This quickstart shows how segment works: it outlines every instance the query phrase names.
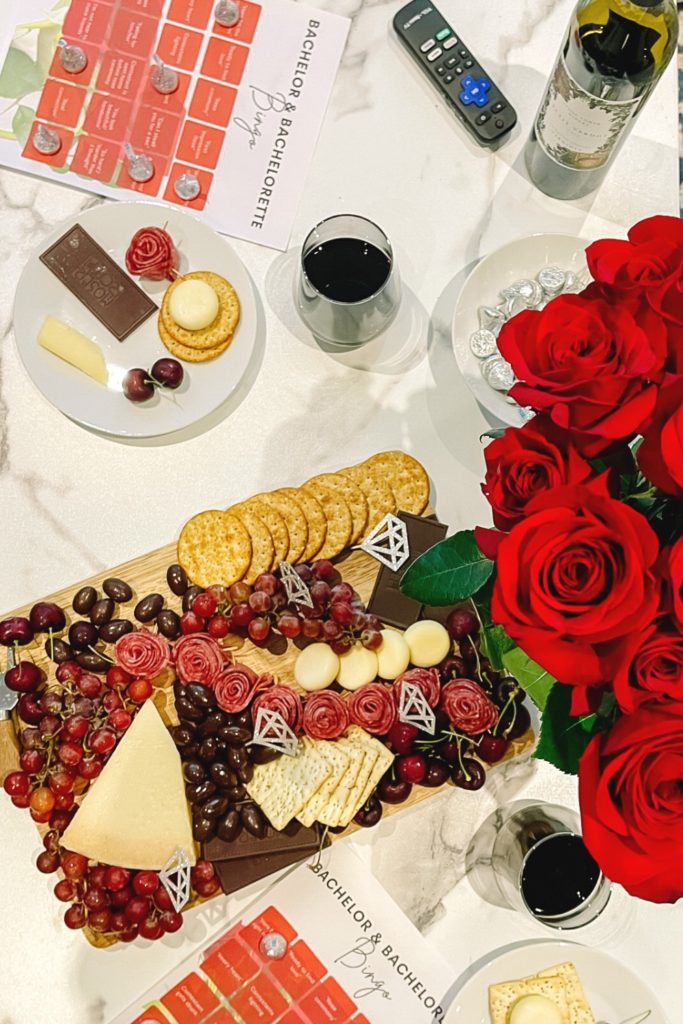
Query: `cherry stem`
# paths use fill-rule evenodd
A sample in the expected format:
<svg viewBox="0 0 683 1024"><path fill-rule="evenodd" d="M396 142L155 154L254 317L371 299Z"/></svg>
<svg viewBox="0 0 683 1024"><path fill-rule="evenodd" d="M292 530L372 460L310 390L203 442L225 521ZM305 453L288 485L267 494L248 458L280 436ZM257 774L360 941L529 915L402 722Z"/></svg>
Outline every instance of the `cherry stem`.
<svg viewBox="0 0 683 1024"><path fill-rule="evenodd" d="M498 735L498 730L509 707L512 705L514 709L512 719L507 731L509 732L512 728L516 719L517 713L516 701L514 691L509 697L498 717L498 719L492 731L492 735L494 736Z"/></svg>
<svg viewBox="0 0 683 1024"><path fill-rule="evenodd" d="M105 653L105 652L97 650L96 648L91 645L88 645L88 649L110 663L111 665L115 665L115 660Z"/></svg>
<svg viewBox="0 0 683 1024"><path fill-rule="evenodd" d="M462 754L461 740L460 736L457 736L458 756L458 760L460 768L464 775L467 782L471 781L472 776L468 772L464 765Z"/></svg>
<svg viewBox="0 0 683 1024"><path fill-rule="evenodd" d="M48 631L48 635L50 648L50 657L54 662L54 643L53 630L51 626Z"/></svg>

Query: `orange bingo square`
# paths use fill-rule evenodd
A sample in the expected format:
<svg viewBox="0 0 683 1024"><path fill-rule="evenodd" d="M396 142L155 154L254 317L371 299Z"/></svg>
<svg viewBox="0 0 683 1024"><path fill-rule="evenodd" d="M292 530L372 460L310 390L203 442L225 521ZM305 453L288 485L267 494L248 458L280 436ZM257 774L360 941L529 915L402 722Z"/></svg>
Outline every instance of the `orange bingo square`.
<svg viewBox="0 0 683 1024"><path fill-rule="evenodd" d="M218 35L224 36L247 43L251 43L254 37L262 9L259 4L248 2L248 0L240 0L241 16L236 25L227 28L216 23L213 30Z"/></svg>
<svg viewBox="0 0 683 1024"><path fill-rule="evenodd" d="M208 45L202 66L202 73L208 77L213 78L236 85L240 83L248 57L249 51L247 47L211 36Z"/></svg>
<svg viewBox="0 0 683 1024"><path fill-rule="evenodd" d="M282 959L273 961L269 966L270 972L284 991L295 1001L301 998L313 988L327 973L326 969L303 941L298 941L290 947Z"/></svg>
<svg viewBox="0 0 683 1024"><path fill-rule="evenodd" d="M72 0L64 20L63 31L65 38L72 38L82 42L100 44L105 41L113 9L109 3L96 0Z"/></svg>
<svg viewBox="0 0 683 1024"><path fill-rule="evenodd" d="M71 170L76 173L87 176L102 182L110 182L114 175L120 155L120 146L83 134L78 142L76 150L71 162Z"/></svg>
<svg viewBox="0 0 683 1024"><path fill-rule="evenodd" d="M228 127L237 95L237 90L199 77L196 83L189 111L191 117L223 127Z"/></svg>
<svg viewBox="0 0 683 1024"><path fill-rule="evenodd" d="M204 30L208 25L213 16L213 10L215 6L215 0L172 0L167 16L169 20Z"/></svg>
<svg viewBox="0 0 683 1024"><path fill-rule="evenodd" d="M111 47L126 53L148 57L152 51L157 30L157 22L155 18L135 13L133 11L121 9L117 14L112 25L109 42Z"/></svg>
<svg viewBox="0 0 683 1024"><path fill-rule="evenodd" d="M151 1006L143 1011L141 1015L131 1022L131 1024L169 1024L169 1017L161 1011L157 1006Z"/></svg>
<svg viewBox="0 0 683 1024"><path fill-rule="evenodd" d="M180 115L172 110L142 106L133 125L130 142L134 148L151 155L158 154L169 156L173 151L176 141L181 121Z"/></svg>
<svg viewBox="0 0 683 1024"><path fill-rule="evenodd" d="M349 1024L371 1024L368 1018L362 1014L360 1014L352 1018Z"/></svg>
<svg viewBox="0 0 683 1024"><path fill-rule="evenodd" d="M60 59L60 49L56 47L48 74L51 79L58 79L84 87L89 85L94 74L99 54L99 46L82 42L78 42L86 55L88 63L82 71L76 74L68 72L63 68Z"/></svg>
<svg viewBox="0 0 683 1024"><path fill-rule="evenodd" d="M107 92L133 99L137 96L139 89L148 66L146 61L127 54L109 50L104 56L98 77L97 87L100 92Z"/></svg>
<svg viewBox="0 0 683 1024"><path fill-rule="evenodd" d="M271 906L249 924L239 931L239 935L242 941L255 951L259 953L259 945L262 937L271 932L275 932L283 936L289 944L296 938L297 933L277 909Z"/></svg>
<svg viewBox="0 0 683 1024"><path fill-rule="evenodd" d="M283 1013L287 1006L285 998L265 974L260 974L237 994L231 998L230 1002L235 1011L249 1024L271 1024Z"/></svg>
<svg viewBox="0 0 683 1024"><path fill-rule="evenodd" d="M213 1014L204 1021L203 1024L234 1024L235 1020L234 1015L225 1008L221 1007Z"/></svg>
<svg viewBox="0 0 683 1024"><path fill-rule="evenodd" d="M181 72L176 72L178 79L178 87L174 93L163 95L155 90L150 80L151 65L147 65L147 76L141 98L141 104L170 110L181 114L185 114L185 102L188 94L192 76Z"/></svg>
<svg viewBox="0 0 683 1024"><path fill-rule="evenodd" d="M85 104L86 94L84 89L61 82L47 80L36 111L38 118L71 128L76 128Z"/></svg>
<svg viewBox="0 0 683 1024"><path fill-rule="evenodd" d="M145 195L157 196L161 187L162 180L166 174L169 165L169 161L166 157L154 156L154 162L155 174L148 182L137 182L129 177L127 166L127 162L123 162L117 185Z"/></svg>
<svg viewBox="0 0 683 1024"><path fill-rule="evenodd" d="M202 210L206 205L210 188L214 177L210 172L183 164L174 163L171 170L168 183L164 195L164 199L176 205L196 210ZM184 200L177 196L173 186L178 177L187 172L195 175L199 181L201 190L198 197L192 200Z"/></svg>
<svg viewBox="0 0 683 1024"><path fill-rule="evenodd" d="M103 138L108 141L123 143L131 119L132 103L119 97L103 95L96 93L92 98L86 114L84 128L87 133Z"/></svg>
<svg viewBox="0 0 683 1024"><path fill-rule="evenodd" d="M292 1007L276 1024L314 1024L303 1016L296 1007Z"/></svg>
<svg viewBox="0 0 683 1024"><path fill-rule="evenodd" d="M357 1008L350 998L333 978L329 977L300 1001L300 1006L305 1015L318 1024L347 1024Z"/></svg>
<svg viewBox="0 0 683 1024"><path fill-rule="evenodd" d="M51 155L42 154L33 147L31 140L40 122L36 120L32 126L26 143L22 152L23 157L57 168L64 167L74 139L74 133L62 127L50 125L50 129L58 134L61 142L61 147L57 152Z"/></svg>
<svg viewBox="0 0 683 1024"><path fill-rule="evenodd" d="M164 0L121 0L121 6L123 9L139 11L150 15L156 17L162 14L164 4Z"/></svg>
<svg viewBox="0 0 683 1024"><path fill-rule="evenodd" d="M255 976L260 969L260 965L254 956L234 938L221 944L219 948L202 962L201 968L224 996L229 997L243 984Z"/></svg>
<svg viewBox="0 0 683 1024"><path fill-rule="evenodd" d="M225 137L225 132L221 130L197 123L189 120L184 127L176 154L178 158L201 167L216 169Z"/></svg>
<svg viewBox="0 0 683 1024"><path fill-rule="evenodd" d="M200 1021L219 1006L219 1000L206 984L196 973L192 973L160 999L163 1006L168 1009L178 1024L195 1024Z"/></svg>
<svg viewBox="0 0 683 1024"><path fill-rule="evenodd" d="M157 53L162 60L173 67L189 71L194 70L199 54L203 38L200 33L176 25L168 24L163 28L157 48Z"/></svg>

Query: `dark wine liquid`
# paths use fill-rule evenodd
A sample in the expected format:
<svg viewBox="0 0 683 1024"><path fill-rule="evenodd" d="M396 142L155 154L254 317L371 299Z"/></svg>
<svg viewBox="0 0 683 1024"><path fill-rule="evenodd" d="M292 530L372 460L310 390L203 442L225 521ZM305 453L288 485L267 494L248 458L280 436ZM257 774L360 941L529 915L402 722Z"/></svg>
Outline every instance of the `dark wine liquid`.
<svg viewBox="0 0 683 1024"><path fill-rule="evenodd" d="M581 906L593 893L600 877L600 870L579 836L567 834L559 834L548 838L531 849L527 857L522 874L521 884L523 897L531 912L537 917L554 917L567 914Z"/></svg>
<svg viewBox="0 0 683 1024"><path fill-rule="evenodd" d="M387 280L391 269L391 261L387 255L369 242L353 238L338 238L324 242L310 251L304 258L304 269L309 280L318 292L335 301L352 303L365 300L380 290Z"/></svg>

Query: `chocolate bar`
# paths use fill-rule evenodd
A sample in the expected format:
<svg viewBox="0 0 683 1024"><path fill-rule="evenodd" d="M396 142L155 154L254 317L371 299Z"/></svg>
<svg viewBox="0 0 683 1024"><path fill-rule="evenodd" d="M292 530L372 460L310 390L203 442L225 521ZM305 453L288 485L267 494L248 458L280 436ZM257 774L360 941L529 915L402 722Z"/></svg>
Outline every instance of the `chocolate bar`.
<svg viewBox="0 0 683 1024"><path fill-rule="evenodd" d="M68 289L118 340L122 341L157 311L158 307L146 293L128 276L108 254L80 225L76 224L42 254L39 259Z"/></svg>
<svg viewBox="0 0 683 1024"><path fill-rule="evenodd" d="M385 566L381 566L368 606L368 612L379 617L383 623L404 629L423 617L423 607L421 603L401 592L399 588L401 577L416 558L444 538L448 527L432 517L423 517L400 511L397 516L406 524L408 534L409 558L396 573Z"/></svg>
<svg viewBox="0 0 683 1024"><path fill-rule="evenodd" d="M225 842L217 838L212 839L202 845L202 857L213 862L224 893L229 894L284 868L315 856L321 846L321 831L318 827L306 828L294 820L282 832L270 829L264 838L256 838L244 830L233 842Z"/></svg>

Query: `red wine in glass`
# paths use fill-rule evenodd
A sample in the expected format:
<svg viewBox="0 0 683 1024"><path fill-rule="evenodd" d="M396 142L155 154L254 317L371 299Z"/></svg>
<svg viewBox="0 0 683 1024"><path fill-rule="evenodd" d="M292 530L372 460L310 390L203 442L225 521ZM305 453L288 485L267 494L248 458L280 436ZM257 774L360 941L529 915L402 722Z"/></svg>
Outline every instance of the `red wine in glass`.
<svg viewBox="0 0 683 1024"><path fill-rule="evenodd" d="M521 874L521 890L524 901L532 914L540 919L556 919L565 918L577 912L594 896L602 878L599 866L587 850L581 836L569 833L556 833L543 838L532 846L525 858Z"/></svg>

